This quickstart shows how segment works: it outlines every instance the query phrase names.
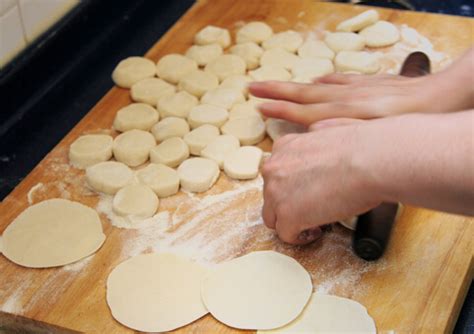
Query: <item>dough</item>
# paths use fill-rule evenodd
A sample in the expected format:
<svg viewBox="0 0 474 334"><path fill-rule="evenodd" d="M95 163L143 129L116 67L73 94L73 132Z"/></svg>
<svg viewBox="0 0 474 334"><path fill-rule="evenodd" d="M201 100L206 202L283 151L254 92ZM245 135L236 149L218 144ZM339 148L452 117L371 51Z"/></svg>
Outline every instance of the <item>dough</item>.
<svg viewBox="0 0 474 334"><path fill-rule="evenodd" d="M184 137L190 130L188 123L184 119L175 117L167 117L152 127L151 131L153 135L158 142L161 142L169 138L174 137Z"/></svg>
<svg viewBox="0 0 474 334"><path fill-rule="evenodd" d="M292 30L281 32L275 34L271 37L262 43L263 48L267 50L275 48L283 48L290 52L295 53L299 47L303 42L301 35L297 32Z"/></svg>
<svg viewBox="0 0 474 334"><path fill-rule="evenodd" d="M353 17L338 24L336 28L337 31L353 32L357 32L366 27L373 24L379 20L379 13L375 10L371 9L363 12Z"/></svg>
<svg viewBox="0 0 474 334"><path fill-rule="evenodd" d="M274 330L264 331L258 331L259 334L269 334L273 333L277 334L315 333L376 333L376 329L374 321L367 312L366 308L358 302L348 299L331 295L313 293L309 302L299 317L289 324L283 327Z"/></svg>
<svg viewBox="0 0 474 334"><path fill-rule="evenodd" d="M355 71L360 73L371 74L378 72L380 68L379 58L376 54L363 51L343 51L338 53L335 59L335 65L338 72L342 72Z"/></svg>
<svg viewBox="0 0 474 334"><path fill-rule="evenodd" d="M246 62L240 57L236 55L232 54L225 54L220 56L214 60L208 63L205 67L205 71L213 74L221 81L232 75L245 74L246 72Z"/></svg>
<svg viewBox="0 0 474 334"><path fill-rule="evenodd" d="M257 68L259 65L260 58L264 52L262 48L253 42L248 42L244 43L235 45L230 48L230 53L231 53L240 57L246 62L246 68L249 70Z"/></svg>
<svg viewBox="0 0 474 334"><path fill-rule="evenodd" d="M287 81L291 79L291 75L288 71L281 67L273 66L269 65L265 65L255 70L248 72L251 78L256 81L276 80L283 81Z"/></svg>
<svg viewBox="0 0 474 334"><path fill-rule="evenodd" d="M159 99L158 104L158 110L162 118L170 117L174 117L187 118L191 109L199 103L198 99L194 96L185 91L181 91L174 94L164 96Z"/></svg>
<svg viewBox="0 0 474 334"><path fill-rule="evenodd" d="M219 87L224 88L230 88L238 90L246 97L248 96L248 84L253 81L252 80L249 76L245 75L232 75L223 80Z"/></svg>
<svg viewBox="0 0 474 334"><path fill-rule="evenodd" d="M134 84L131 88L131 96L132 100L149 104L153 106L156 106L160 98L165 95L174 93L176 89L174 86L161 79L155 78L147 78L149 79L144 79Z"/></svg>
<svg viewBox="0 0 474 334"><path fill-rule="evenodd" d="M189 48L186 53L187 57L194 60L200 66L205 66L209 62L214 60L223 54L223 48L218 44L209 44L207 45L194 45Z"/></svg>
<svg viewBox="0 0 474 334"><path fill-rule="evenodd" d="M259 169L260 164L263 156L263 152L260 148L253 146L244 146L239 148L231 153L227 155L224 161L224 170L226 175L234 179L238 179L242 180L251 179L257 177Z"/></svg>
<svg viewBox="0 0 474 334"><path fill-rule="evenodd" d="M370 26L365 28L358 34L365 39L366 45L370 47L383 47L388 46L394 44L399 41L400 37L400 33L396 26L389 22L385 21L380 21Z"/></svg>
<svg viewBox="0 0 474 334"><path fill-rule="evenodd" d="M281 137L288 134L295 133L302 133L306 132L306 128L304 126L281 119L270 118L266 120L266 129L267 133L272 140L275 141Z"/></svg>
<svg viewBox="0 0 474 334"><path fill-rule="evenodd" d="M237 137L242 145L253 145L258 143L264 139L265 135L265 124L260 116L256 117L239 118L235 118L231 119L224 124L221 129L223 134L229 134Z"/></svg>
<svg viewBox="0 0 474 334"><path fill-rule="evenodd" d="M261 117L261 115L259 112L252 103L247 102L245 103L236 104L234 107L233 106L229 113L229 120L232 119L238 118L257 117Z"/></svg>
<svg viewBox="0 0 474 334"><path fill-rule="evenodd" d="M150 161L154 163L160 163L170 167L176 167L182 162L189 157L189 149L187 145L182 138L178 137L172 137L165 140L158 145L151 149L150 154Z"/></svg>
<svg viewBox="0 0 474 334"><path fill-rule="evenodd" d="M224 163L224 158L232 152L238 149L240 146L239 140L235 137L231 135L220 135L208 144L201 152L201 156L215 161L218 165L220 169L223 169Z"/></svg>
<svg viewBox="0 0 474 334"><path fill-rule="evenodd" d="M324 58L328 59L333 60L335 56L335 54L333 50L327 46L325 42L318 40L313 40L307 39L298 49L298 55L302 58Z"/></svg>
<svg viewBox="0 0 474 334"><path fill-rule="evenodd" d="M349 32L337 32L333 33L329 33L326 35L325 42L333 51L337 53L343 51L358 51L362 50L365 46L365 39L361 36L355 33Z"/></svg>
<svg viewBox="0 0 474 334"><path fill-rule="evenodd" d="M126 88L130 88L134 84L141 80L146 78L150 78L155 76L156 68L155 63L148 59L141 57L130 57L123 60L117 65L112 74L112 78L115 84L121 87Z"/></svg>
<svg viewBox="0 0 474 334"><path fill-rule="evenodd" d="M112 161L105 162L102 162L87 168L86 171L86 180L89 186L95 191L110 194L115 194L120 189L132 182L134 174L132 170L126 165L120 162Z"/></svg>
<svg viewBox="0 0 474 334"><path fill-rule="evenodd" d="M190 72L197 70L198 66L196 62L193 60L180 54L168 54L160 59L157 64L156 71L158 77L169 82L173 84L177 84L180 80L183 77Z"/></svg>
<svg viewBox="0 0 474 334"><path fill-rule="evenodd" d="M201 151L213 140L219 135L219 129L214 126L209 124L205 124L193 130L184 136L184 140L188 146L191 154L196 155L200 155Z"/></svg>
<svg viewBox="0 0 474 334"><path fill-rule="evenodd" d="M231 43L231 39L229 31L225 29L209 25L202 29L195 35L194 39L194 43L198 45L219 44L223 48L227 48Z"/></svg>
<svg viewBox="0 0 474 334"><path fill-rule="evenodd" d="M312 288L311 278L307 271L294 259L279 253L271 251L257 251L221 264L204 279L201 290L202 299L209 312L222 323L235 328L246 329L273 329L283 326L295 319L301 312L311 296Z"/></svg>
<svg viewBox="0 0 474 334"><path fill-rule="evenodd" d="M138 184L140 185L132 184L134 185L129 185L121 189L115 194L112 205L113 211L120 216L130 216L136 218L145 219L154 215L158 209L159 201L157 196L149 186Z"/></svg>
<svg viewBox="0 0 474 334"><path fill-rule="evenodd" d="M115 130L122 132L128 131L134 129L149 131L152 126L159 121L159 115L156 109L147 104L143 103L133 103L118 110L113 123L113 126Z"/></svg>
<svg viewBox="0 0 474 334"><path fill-rule="evenodd" d="M340 224L349 229L354 230L356 229L358 218L358 216L356 216L343 220L339 221Z"/></svg>
<svg viewBox="0 0 474 334"><path fill-rule="evenodd" d="M60 266L75 262L92 254L98 250L105 240L100 219L96 211L80 203L62 199L49 199L29 207L16 217L3 233L3 254L11 261L24 267L37 268L44 268Z"/></svg>
<svg viewBox="0 0 474 334"><path fill-rule="evenodd" d="M209 90L216 88L219 84L219 81L216 75L212 73L199 70L196 70L183 77L178 86L180 90L184 90L193 95L199 98L203 95Z"/></svg>
<svg viewBox="0 0 474 334"><path fill-rule="evenodd" d="M97 163L109 160L112 156L112 149L113 139L110 135L94 134L89 135L83 135L76 139L71 145L69 151L69 160L72 165L77 168L84 169Z"/></svg>
<svg viewBox="0 0 474 334"><path fill-rule="evenodd" d="M236 32L236 42L240 44L240 43L253 42L259 44L268 39L273 35L273 31L270 26L263 22L258 21L254 21L246 24Z"/></svg>
<svg viewBox="0 0 474 334"><path fill-rule="evenodd" d="M197 128L205 124L210 124L219 127L223 125L227 120L228 118L228 113L226 109L222 107L209 104L202 104L193 108L189 113L188 122L192 129Z"/></svg>
<svg viewBox="0 0 474 334"><path fill-rule="evenodd" d="M150 151L156 144L155 139L151 133L141 130L131 130L123 133L116 137L113 144L113 153L116 160L133 167L143 164L148 160Z"/></svg>
<svg viewBox="0 0 474 334"><path fill-rule="evenodd" d="M181 186L184 190L192 192L204 192L211 188L219 176L219 168L216 162L212 160L204 158L192 158L187 160L186 160L179 166L177 170L180 180Z"/></svg>
<svg viewBox="0 0 474 334"><path fill-rule="evenodd" d="M140 183L148 186L161 198L167 197L175 194L178 192L180 183L178 174L174 169L164 165L160 164L151 163L146 167L135 172Z"/></svg>
<svg viewBox="0 0 474 334"><path fill-rule="evenodd" d="M207 271L203 266L172 254L142 254L126 260L113 269L107 280L107 302L114 318L124 325L136 330L146 332L167 332L188 324L205 315L207 311L201 300L200 291L201 282Z"/></svg>
<svg viewBox="0 0 474 334"><path fill-rule="evenodd" d="M233 105L237 103L241 103L245 102L245 98L243 94L237 89L231 88L225 88L219 87L209 91L201 98L201 103L205 104L209 104L223 108L230 109Z"/></svg>
<svg viewBox="0 0 474 334"><path fill-rule="evenodd" d="M281 67L290 70L293 66L300 58L293 53L281 48L273 48L275 49L266 50L263 54L260 60L260 64L263 66L270 66Z"/></svg>
<svg viewBox="0 0 474 334"><path fill-rule="evenodd" d="M303 58L305 59L300 59L296 62L294 64L291 70L294 77L302 77L312 79L326 75L334 72L334 66L331 60L327 59L319 58Z"/></svg>

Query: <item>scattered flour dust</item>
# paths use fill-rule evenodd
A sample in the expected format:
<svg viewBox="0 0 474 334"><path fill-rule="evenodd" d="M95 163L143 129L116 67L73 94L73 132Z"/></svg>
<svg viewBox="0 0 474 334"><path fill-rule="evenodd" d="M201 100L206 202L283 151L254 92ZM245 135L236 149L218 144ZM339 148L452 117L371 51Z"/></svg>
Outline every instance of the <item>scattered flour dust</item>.
<svg viewBox="0 0 474 334"><path fill-rule="evenodd" d="M68 272L78 272L82 270L92 259L94 255L95 254L92 254L87 257L75 262L68 265L63 266L62 269Z"/></svg>
<svg viewBox="0 0 474 334"><path fill-rule="evenodd" d="M0 309L3 312L15 314L21 314L23 311L23 307L21 301L21 296L22 298L24 291L24 287L20 287L14 291L5 301Z"/></svg>
<svg viewBox="0 0 474 334"><path fill-rule="evenodd" d="M41 183L38 183L30 189L27 195L28 202L30 205L34 203L34 196L35 192L36 192L40 190L44 187L43 183L39 182Z"/></svg>

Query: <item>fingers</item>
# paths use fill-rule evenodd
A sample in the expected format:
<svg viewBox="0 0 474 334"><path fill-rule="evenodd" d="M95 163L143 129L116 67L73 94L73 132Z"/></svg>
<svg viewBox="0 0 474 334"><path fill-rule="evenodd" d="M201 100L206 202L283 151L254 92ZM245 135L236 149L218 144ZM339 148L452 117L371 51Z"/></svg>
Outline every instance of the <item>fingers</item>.
<svg viewBox="0 0 474 334"><path fill-rule="evenodd" d="M363 120L350 118L332 118L334 119L329 119L320 121L312 124L309 126L308 131L317 131L326 128L334 127L339 126L351 125L359 123L364 122Z"/></svg>
<svg viewBox="0 0 474 334"><path fill-rule="evenodd" d="M307 84L275 81L267 81L263 82L254 82L249 84L249 90L251 94L258 97L278 100L282 100L294 102L302 104L317 103L325 102L331 100L336 100L339 93L333 89L334 87L322 85Z"/></svg>
<svg viewBox="0 0 474 334"><path fill-rule="evenodd" d="M313 83L334 84L339 85L347 84L351 83L353 78L355 75L351 74L347 74L335 73L316 78L313 81Z"/></svg>
<svg viewBox="0 0 474 334"><path fill-rule="evenodd" d="M307 244L316 240L322 235L322 231L320 227L316 226L302 227L299 225L295 224L294 219L291 221L287 221L286 216L283 214L277 217L275 228L279 238L284 242L289 244L296 245L302 245Z"/></svg>

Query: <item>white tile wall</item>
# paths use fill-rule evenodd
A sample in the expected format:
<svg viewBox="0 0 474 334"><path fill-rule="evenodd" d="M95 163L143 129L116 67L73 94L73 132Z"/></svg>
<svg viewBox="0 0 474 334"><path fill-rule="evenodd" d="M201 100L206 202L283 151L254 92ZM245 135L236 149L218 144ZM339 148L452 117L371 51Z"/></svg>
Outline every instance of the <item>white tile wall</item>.
<svg viewBox="0 0 474 334"><path fill-rule="evenodd" d="M1 15L0 20L0 67L1 67L14 57L14 56L26 46L26 43L24 35L18 6L16 4Z"/></svg>

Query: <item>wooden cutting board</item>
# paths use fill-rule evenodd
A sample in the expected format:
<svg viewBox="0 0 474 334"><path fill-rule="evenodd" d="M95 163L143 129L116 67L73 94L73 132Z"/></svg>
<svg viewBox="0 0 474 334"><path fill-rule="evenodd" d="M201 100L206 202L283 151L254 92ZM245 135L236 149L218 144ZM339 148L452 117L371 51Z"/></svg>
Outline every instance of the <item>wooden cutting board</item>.
<svg viewBox="0 0 474 334"><path fill-rule="evenodd" d="M218 262L259 249L273 249L297 258L312 275L315 291L331 293L355 299L364 304L376 322L379 332L448 332L452 330L473 275L473 219L416 208L406 208L396 225L386 254L380 261L368 264L353 255L350 248L351 233L338 225L333 226L322 239L306 247L292 247L283 244L260 223L259 212L262 202L261 181L234 182L221 175L216 187L206 194L192 197L183 193L162 201L160 209L167 224L165 230L154 227L145 231L122 229L112 226L106 216L102 215L103 228L107 238L102 248L93 256L72 266L49 269L30 269L17 266L0 255L0 327L28 328L36 332L53 330L61 332L133 333L113 319L105 301L105 282L112 267L138 253L174 249L199 259ZM171 52L183 53L191 44L194 34L209 23L234 30L239 21L262 20L268 22L276 31L293 28L301 31L311 29L334 29L337 23L368 8L306 0L261 0L257 1L203 0L197 2L146 55L154 61ZM109 132L116 110L131 102L126 89L113 88L0 205L0 231L4 230L15 217L28 206L28 194L31 188L41 183L29 196L33 204L47 198L64 197L96 208L99 198L85 188L83 173L67 165L68 146L82 133ZM397 24L408 24L430 39L436 49L454 58L473 44L474 20L458 17L378 9L382 18ZM183 333L233 333L238 331L225 327L209 315L176 332ZM271 141L267 138L260 146L270 151Z"/></svg>

